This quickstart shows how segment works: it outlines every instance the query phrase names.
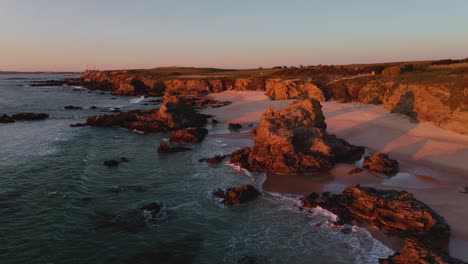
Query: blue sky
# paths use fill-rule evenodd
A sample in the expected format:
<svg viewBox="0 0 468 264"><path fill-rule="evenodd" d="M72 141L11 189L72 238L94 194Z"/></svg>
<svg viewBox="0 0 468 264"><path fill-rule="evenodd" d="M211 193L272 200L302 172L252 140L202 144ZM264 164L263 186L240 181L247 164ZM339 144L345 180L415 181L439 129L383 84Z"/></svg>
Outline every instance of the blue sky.
<svg viewBox="0 0 468 264"><path fill-rule="evenodd" d="M468 57L468 0L439 0L385 1L355 0L307 1L303 0L273 1L215 0L127 1L17 0L2 0L0 6L0 70L82 70L89 64L101 69L130 68L147 68L159 66L202 66L236 68L265 67L279 65L339 64Z"/></svg>

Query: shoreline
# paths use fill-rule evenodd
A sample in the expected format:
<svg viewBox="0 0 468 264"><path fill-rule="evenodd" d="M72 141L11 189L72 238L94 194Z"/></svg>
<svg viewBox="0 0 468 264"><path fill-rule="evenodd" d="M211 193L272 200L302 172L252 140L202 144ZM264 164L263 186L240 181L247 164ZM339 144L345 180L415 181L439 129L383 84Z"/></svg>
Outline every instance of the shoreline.
<svg viewBox="0 0 468 264"><path fill-rule="evenodd" d="M428 123L413 123L405 116L389 113L380 106L349 103L321 102L329 133L334 134L352 144L365 146L370 152L385 152L400 162L401 172L389 179L367 171L360 174L347 175L348 171L357 166L348 164L338 164L329 172L317 179L302 175L291 176L279 175L268 175L264 185L264 191L303 195L314 191L321 192L325 191L338 192L351 185L360 184L381 189L405 190L411 193L419 200L425 203L446 219L452 230L449 246L451 256L467 261L468 253L464 249L468 244L468 231L465 227L464 219L468 219L468 195L458 192L457 188L466 185L468 181L462 173L468 171L468 165L464 159L468 154L468 136L445 130ZM251 124L257 125L263 112L270 106L276 109L284 108L293 100L271 101L263 92L230 91L208 95L209 99L233 101L233 103L222 108L206 109L203 113L214 115L216 119L222 123L240 123L244 127L241 133L234 132L210 135L227 139L239 147L245 147L246 142L254 143L244 128Z"/></svg>

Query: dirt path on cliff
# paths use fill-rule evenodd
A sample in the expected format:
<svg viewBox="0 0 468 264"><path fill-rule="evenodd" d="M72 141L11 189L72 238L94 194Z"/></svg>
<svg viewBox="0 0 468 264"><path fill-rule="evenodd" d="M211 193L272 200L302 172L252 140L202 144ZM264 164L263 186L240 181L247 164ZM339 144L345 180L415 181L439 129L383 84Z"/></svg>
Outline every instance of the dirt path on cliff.
<svg viewBox="0 0 468 264"><path fill-rule="evenodd" d="M322 106L329 132L353 144L367 147L370 152L385 152L400 162L401 172L396 176L389 179L367 172L356 175L346 174L355 165L339 164L327 175L316 178L298 176L270 175L264 185L265 191L302 194L310 192L327 190L337 192L350 185L363 184L382 189L407 190L444 217L453 230L450 246L451 255L468 261L468 252L462 250L468 246L468 229L465 222L468 217L468 195L458 192L459 186L468 185L468 136L445 130L428 123L412 123L408 117L389 113L380 106L348 103L323 102ZM242 123L246 128L248 124L257 125L264 111L270 106L277 110L283 108L295 100L271 101L261 92L239 91L228 91L209 95L211 99L232 101L233 103L225 107L205 110L204 113L213 115L223 123ZM243 147L249 137L248 129L242 133L227 133L210 136L229 138L232 143L240 142L239 147Z"/></svg>

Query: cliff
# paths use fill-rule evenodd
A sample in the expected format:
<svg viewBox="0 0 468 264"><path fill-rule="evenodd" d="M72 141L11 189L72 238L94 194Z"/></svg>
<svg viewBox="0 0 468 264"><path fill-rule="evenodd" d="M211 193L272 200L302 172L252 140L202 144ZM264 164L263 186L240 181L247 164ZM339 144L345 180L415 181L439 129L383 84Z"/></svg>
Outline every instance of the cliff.
<svg viewBox="0 0 468 264"><path fill-rule="evenodd" d="M391 112L403 114L409 116L413 122L431 122L442 128L466 134L468 130L468 77L465 73L438 72L431 69L426 71L413 73L407 70L412 67L405 66L405 71L401 70L399 75L391 74L375 75L337 76L333 75L307 76L277 76L273 74L263 76L258 71L249 75L215 75L209 74L203 75L182 75L177 72L170 72L166 74L148 72L143 70L121 71L97 71L84 73L82 77L82 84L89 89L111 91L115 95L138 95L161 96L165 93L194 96L198 96L230 90L241 91L262 91L273 100L298 99L315 99L319 101L358 102L368 104L382 104L384 108Z"/></svg>

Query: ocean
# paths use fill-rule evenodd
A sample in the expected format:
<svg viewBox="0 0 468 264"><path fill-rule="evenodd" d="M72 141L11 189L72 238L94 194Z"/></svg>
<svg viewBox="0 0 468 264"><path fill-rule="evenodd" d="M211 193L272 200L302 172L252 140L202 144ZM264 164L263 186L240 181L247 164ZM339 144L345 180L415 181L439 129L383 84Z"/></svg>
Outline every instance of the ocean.
<svg viewBox="0 0 468 264"><path fill-rule="evenodd" d="M127 97L115 97L110 94L70 86L48 87L30 87L30 81L67 78L72 75L20 74L2 74L0 78L0 115L22 112L48 113L51 118L41 121L27 121L0 125L0 262L4 264L23 263L254 263L248 261L254 259L259 263L373 263L392 254L392 250L373 238L367 230L353 226L350 233L328 223L336 216L324 210L300 211L294 205L299 201L296 195L263 192L259 199L237 207L223 207L212 196L213 190L244 184L251 184L261 190L266 176L260 173L249 173L225 164L213 165L199 163L199 159L222 153L232 153L237 145L214 134L228 133L225 128L207 126L209 134L202 143L192 145L193 151L160 156L156 150L159 143L168 138L169 134L143 135L119 128L70 128L70 124L82 122L90 115L109 114L111 109L118 108L122 110L157 108L157 104L150 102L151 98ZM131 212L151 202L163 204L163 214L134 230L102 224L103 217L111 215L132 221ZM123 157L129 160L114 168L104 166L103 161ZM83 110L64 110L65 105L81 106Z"/></svg>

